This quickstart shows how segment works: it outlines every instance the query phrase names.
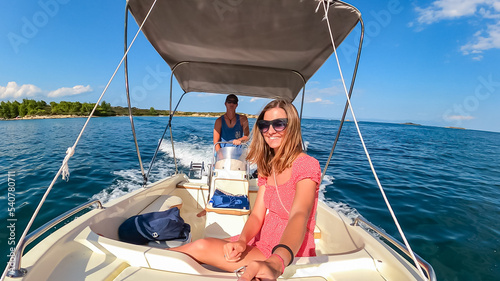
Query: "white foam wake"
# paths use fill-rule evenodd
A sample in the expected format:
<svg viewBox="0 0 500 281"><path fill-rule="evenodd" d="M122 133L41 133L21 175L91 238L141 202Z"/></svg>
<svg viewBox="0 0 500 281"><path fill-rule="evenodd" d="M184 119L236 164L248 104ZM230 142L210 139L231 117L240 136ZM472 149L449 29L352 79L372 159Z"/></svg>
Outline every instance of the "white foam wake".
<svg viewBox="0 0 500 281"><path fill-rule="evenodd" d="M329 175L325 175L320 185L318 197L319 197L319 200L321 200L325 202L328 201L325 199L326 187L327 186L333 184L334 177Z"/></svg>
<svg viewBox="0 0 500 281"><path fill-rule="evenodd" d="M191 162L198 163L205 162L205 164L211 163L213 159L213 146L210 144L203 144L197 143L197 136L191 136L189 141L185 142L175 142L174 150L173 152L171 143L165 141L161 143L160 150L165 153L170 157L173 158L175 150L175 156L179 163L184 166L189 167Z"/></svg>
<svg viewBox="0 0 500 281"><path fill-rule="evenodd" d="M131 169L129 170L124 170L113 172L113 174L121 178L109 187L92 196L92 200L99 199L103 204L109 201L122 196L141 187L142 185L142 176L139 170L135 169Z"/></svg>
<svg viewBox="0 0 500 281"><path fill-rule="evenodd" d="M139 170L135 169L114 171L113 173L118 179L112 185L96 194L92 196L92 199L97 199L104 203L124 195L141 187L143 182L142 176ZM197 136L192 136L189 141L181 142L175 142L175 155L179 165L189 167L191 162L199 163L204 162L206 165L212 161L212 148L211 144L197 144ZM150 175L149 182L154 182L169 176L175 172L175 165L172 160L173 156L172 147L170 142L164 140L160 146L160 150ZM146 171L149 168L145 167Z"/></svg>
<svg viewBox="0 0 500 281"><path fill-rule="evenodd" d="M326 198L325 196L326 190L326 186L334 184L333 183L335 178L334 177L329 175L325 175L320 185L319 196L318 194L318 199L324 202L330 207L339 212L343 214L352 220L356 218L359 214L357 210L342 202L336 202Z"/></svg>
<svg viewBox="0 0 500 281"><path fill-rule="evenodd" d="M188 141L179 142L175 142L175 156L179 165L189 167L191 162L198 163L204 162L206 165L212 162L213 148L212 144L200 143L197 136L191 136ZM141 187L142 185L142 176L139 170L134 169L113 172L119 179L109 187L94 195L91 199L98 199L104 203L124 195ZM174 154L170 142L164 140L160 146L160 151L154 166L149 182L154 182L169 176L175 172L175 165L171 160ZM326 174L321 184L320 183L319 198L332 208L344 214L351 219L359 215L356 209L352 208L345 203L333 201L325 197L326 187L333 184L334 177ZM255 170L255 165L251 165L251 170ZM309 145L306 142L306 147Z"/></svg>

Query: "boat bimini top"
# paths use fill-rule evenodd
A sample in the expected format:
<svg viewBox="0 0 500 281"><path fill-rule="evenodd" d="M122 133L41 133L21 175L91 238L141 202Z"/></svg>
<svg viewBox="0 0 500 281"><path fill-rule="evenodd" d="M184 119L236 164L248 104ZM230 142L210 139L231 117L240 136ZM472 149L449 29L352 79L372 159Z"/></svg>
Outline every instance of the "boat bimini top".
<svg viewBox="0 0 500 281"><path fill-rule="evenodd" d="M332 54L333 50L328 28L324 19L325 13L320 1L276 0L188 1L136 0L128 0L129 9L139 26L144 22L142 31L155 49L169 65L184 92L202 92L239 95L274 99L279 97L292 102L308 80ZM340 1L329 1L329 15L334 42L338 46L356 26L361 18L360 12L352 6ZM148 18L144 20L151 8Z"/></svg>

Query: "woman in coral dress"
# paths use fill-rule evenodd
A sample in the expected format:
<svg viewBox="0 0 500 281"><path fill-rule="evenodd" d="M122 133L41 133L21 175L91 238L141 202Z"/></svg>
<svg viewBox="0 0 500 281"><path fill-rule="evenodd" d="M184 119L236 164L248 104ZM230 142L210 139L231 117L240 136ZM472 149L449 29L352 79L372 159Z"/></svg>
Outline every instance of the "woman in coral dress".
<svg viewBox="0 0 500 281"><path fill-rule="evenodd" d="M240 235L233 238L229 241L213 238L201 239L171 250L183 252L191 256L200 262L212 265L225 270L233 271L241 268L241 274L238 280L267 279L276 279L282 274L286 266L292 263L295 256L315 256L315 247L313 234L321 173L318 161L303 152L299 117L295 108L291 103L283 100L273 100L262 110L253 129L252 138L247 159L258 166L258 179L259 191L251 213Z"/></svg>

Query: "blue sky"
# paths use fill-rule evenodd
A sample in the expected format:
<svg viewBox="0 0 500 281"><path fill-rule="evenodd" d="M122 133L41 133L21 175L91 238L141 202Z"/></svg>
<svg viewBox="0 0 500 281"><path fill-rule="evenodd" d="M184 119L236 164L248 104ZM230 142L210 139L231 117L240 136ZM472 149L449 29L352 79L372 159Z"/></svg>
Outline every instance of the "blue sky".
<svg viewBox="0 0 500 281"><path fill-rule="evenodd" d="M365 41L359 71L352 102L358 120L398 123L409 122L435 126L451 126L500 132L500 4L500 0L445 0L411 1L391 0L387 1L355 0L349 2L361 11L365 25ZM31 99L50 101L70 101L95 102L117 66L123 54L123 29L125 1L111 1L42 0L38 1L4 1L0 10L0 101ZM169 69L141 34L130 53L131 83L133 106L144 108L168 109ZM308 83L303 116L334 119L339 119L345 102L345 97L333 55ZM224 96L190 93L179 107L180 111L224 111ZM337 52L348 84L352 72L359 33L357 28L344 42ZM123 70L121 68L103 99L114 105L125 105ZM238 112L257 114L267 101L241 97ZM128 36L133 36L138 26L133 22ZM174 86L176 99L182 91Z"/></svg>

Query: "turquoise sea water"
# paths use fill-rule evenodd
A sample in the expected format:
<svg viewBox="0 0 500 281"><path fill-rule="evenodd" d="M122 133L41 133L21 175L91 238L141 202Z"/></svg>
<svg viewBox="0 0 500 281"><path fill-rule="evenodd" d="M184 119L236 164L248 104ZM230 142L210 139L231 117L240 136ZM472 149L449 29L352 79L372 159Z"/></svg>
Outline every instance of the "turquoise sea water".
<svg viewBox="0 0 500 281"><path fill-rule="evenodd" d="M413 249L433 266L439 280L498 280L500 273L500 133L378 123L359 123L379 177L402 227ZM0 121L0 261L6 265L11 234L19 238L39 200L59 168L68 147L72 146L86 119L68 119ZM69 163L71 175L69 182L58 180L34 224L32 230L65 211L92 199L107 201L139 187L141 178L128 118L124 117L93 118ZM400 237L383 201L363 151L353 123L347 122L322 185L322 198L331 205L353 215L358 213L396 238ZM190 161L209 163L214 118L176 117L173 123L176 156L180 161L180 170L187 171ZM317 158L323 167L330 151L339 121L305 119L303 123L304 140L307 146L307 153ZM134 119L143 161L147 167L169 118L163 117L140 117ZM161 146L158 160L153 167L151 179L155 181L175 172L170 143L167 139ZM14 222L15 232L8 228Z"/></svg>

